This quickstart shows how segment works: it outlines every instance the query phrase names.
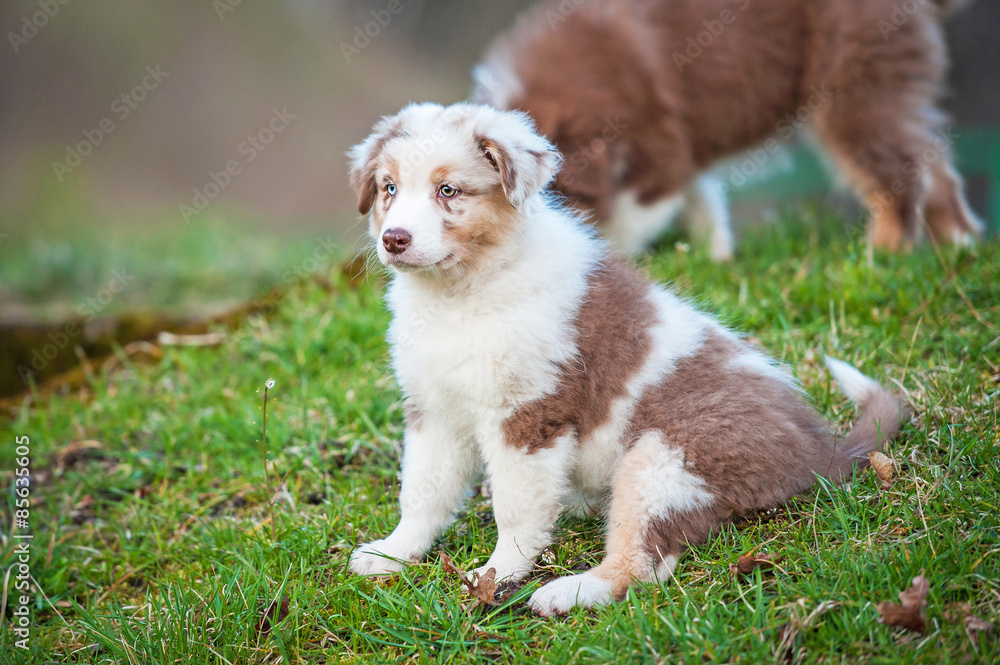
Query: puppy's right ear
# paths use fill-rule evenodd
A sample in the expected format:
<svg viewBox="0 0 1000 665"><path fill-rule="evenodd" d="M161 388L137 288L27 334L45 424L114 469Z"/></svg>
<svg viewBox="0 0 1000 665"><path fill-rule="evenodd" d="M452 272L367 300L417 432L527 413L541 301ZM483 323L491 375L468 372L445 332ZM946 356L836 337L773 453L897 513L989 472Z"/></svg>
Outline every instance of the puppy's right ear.
<svg viewBox="0 0 1000 665"><path fill-rule="evenodd" d="M375 179L375 174L378 158L389 139L399 134L400 123L397 116L383 118L376 124L372 134L359 144L350 149L347 154L349 158L349 182L358 195L358 209L361 214L367 214L373 205L378 193L378 188Z"/></svg>

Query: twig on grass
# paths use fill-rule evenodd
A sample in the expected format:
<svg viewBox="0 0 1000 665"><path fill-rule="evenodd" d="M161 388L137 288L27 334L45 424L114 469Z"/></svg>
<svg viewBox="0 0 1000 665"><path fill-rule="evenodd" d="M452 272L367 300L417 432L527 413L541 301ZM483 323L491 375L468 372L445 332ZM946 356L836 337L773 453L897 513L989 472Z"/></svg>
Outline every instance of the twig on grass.
<svg viewBox="0 0 1000 665"><path fill-rule="evenodd" d="M265 478L268 497L268 506L270 511L271 519L272 540L276 543L276 524L274 515L273 502L274 497L271 492L268 469L268 463L266 443L266 413L268 390L275 385L274 379L268 379L265 384L265 388L263 402L262 427L262 444L263 450Z"/></svg>

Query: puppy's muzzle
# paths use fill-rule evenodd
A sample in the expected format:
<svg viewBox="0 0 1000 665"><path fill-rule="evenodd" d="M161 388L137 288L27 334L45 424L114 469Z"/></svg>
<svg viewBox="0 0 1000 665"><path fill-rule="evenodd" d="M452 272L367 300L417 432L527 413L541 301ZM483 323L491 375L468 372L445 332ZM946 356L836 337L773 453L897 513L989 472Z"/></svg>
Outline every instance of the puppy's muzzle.
<svg viewBox="0 0 1000 665"><path fill-rule="evenodd" d="M401 254L409 247L412 241L412 235L408 231L398 228L393 228L384 232L382 236L382 241L385 248L390 254Z"/></svg>

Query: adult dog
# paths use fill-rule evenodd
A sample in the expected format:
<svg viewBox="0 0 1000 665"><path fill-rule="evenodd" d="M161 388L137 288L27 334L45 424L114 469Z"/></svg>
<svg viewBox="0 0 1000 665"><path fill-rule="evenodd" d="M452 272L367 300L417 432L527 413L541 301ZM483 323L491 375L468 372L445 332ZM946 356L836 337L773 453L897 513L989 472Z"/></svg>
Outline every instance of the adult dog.
<svg viewBox="0 0 1000 665"><path fill-rule="evenodd" d="M909 246L927 233L933 241L969 242L981 233L981 225L969 209L942 130L944 119L937 107L946 69L946 50L940 25L944 14L957 0L612 0L560 0L533 9L493 45L476 71L473 100L528 112L567 158L556 187L581 208L592 210L608 236L623 250L635 253L657 236L682 206L686 190L712 235L712 255L723 259L731 242L723 190L716 182L696 179L719 160L762 143L770 153L801 124L807 124L871 213L870 236L874 245L894 251Z"/></svg>

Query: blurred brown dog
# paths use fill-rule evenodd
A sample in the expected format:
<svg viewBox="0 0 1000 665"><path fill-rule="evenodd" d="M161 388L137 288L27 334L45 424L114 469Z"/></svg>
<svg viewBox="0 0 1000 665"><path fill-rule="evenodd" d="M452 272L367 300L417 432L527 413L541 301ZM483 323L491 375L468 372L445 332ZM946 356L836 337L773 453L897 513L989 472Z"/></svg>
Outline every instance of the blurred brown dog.
<svg viewBox="0 0 1000 665"><path fill-rule="evenodd" d="M475 73L474 100L528 112L567 158L555 185L578 207L593 210L608 236L626 251L639 251L668 225L692 187L713 216L713 255L724 259L729 232L723 190L697 178L719 160L762 143L769 154L800 125L807 124L870 211L869 235L874 245L892 250L907 248L926 234L934 241L969 243L981 233L981 225L968 208L960 178L951 163L943 115L937 107L948 61L940 22L961 0L609 0L564 0L534 8L494 44Z"/></svg>

